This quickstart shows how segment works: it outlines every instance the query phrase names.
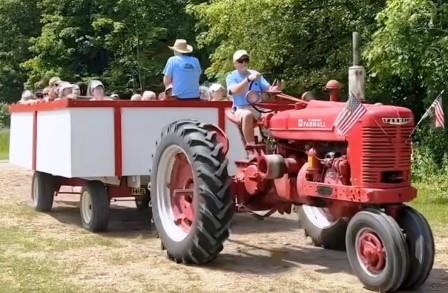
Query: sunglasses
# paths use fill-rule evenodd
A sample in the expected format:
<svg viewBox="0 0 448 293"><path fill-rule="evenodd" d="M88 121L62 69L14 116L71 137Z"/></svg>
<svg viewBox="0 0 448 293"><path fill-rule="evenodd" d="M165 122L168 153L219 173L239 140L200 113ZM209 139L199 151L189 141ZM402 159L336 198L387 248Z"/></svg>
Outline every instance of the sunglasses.
<svg viewBox="0 0 448 293"><path fill-rule="evenodd" d="M249 58L248 56L244 56L240 58L235 62L240 63L248 63L250 59Z"/></svg>

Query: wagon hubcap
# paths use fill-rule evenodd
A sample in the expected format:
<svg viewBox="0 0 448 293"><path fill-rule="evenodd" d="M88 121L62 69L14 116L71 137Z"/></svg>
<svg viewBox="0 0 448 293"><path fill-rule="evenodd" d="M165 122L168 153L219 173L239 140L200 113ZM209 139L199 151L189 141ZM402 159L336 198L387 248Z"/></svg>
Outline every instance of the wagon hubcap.
<svg viewBox="0 0 448 293"><path fill-rule="evenodd" d="M384 268L386 263L386 258L384 245L378 235L373 231L369 229L364 229L359 232L357 236L356 247L358 258L363 269L368 273L372 274L377 274L381 272Z"/></svg>
<svg viewBox="0 0 448 293"><path fill-rule="evenodd" d="M90 222L92 218L93 209L92 208L92 201L90 193L88 191L84 191L82 195L81 204L81 208L82 216L83 218L86 223L90 223Z"/></svg>
<svg viewBox="0 0 448 293"><path fill-rule="evenodd" d="M159 162L157 177L158 208L161 221L165 231L172 240L177 241L181 241L190 233L195 219L194 198L195 185L192 167L184 151L178 145L172 145L164 151Z"/></svg>

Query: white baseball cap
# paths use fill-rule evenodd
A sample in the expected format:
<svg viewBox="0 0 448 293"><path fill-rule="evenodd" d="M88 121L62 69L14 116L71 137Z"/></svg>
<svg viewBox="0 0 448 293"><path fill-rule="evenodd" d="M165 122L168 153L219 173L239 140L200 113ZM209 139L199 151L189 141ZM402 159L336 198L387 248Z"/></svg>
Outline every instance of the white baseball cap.
<svg viewBox="0 0 448 293"><path fill-rule="evenodd" d="M217 83L212 84L209 88L209 90L211 93L221 90L221 89L224 90L224 88L221 84Z"/></svg>
<svg viewBox="0 0 448 293"><path fill-rule="evenodd" d="M233 62L235 62L241 58L241 57L245 56L249 57L249 55L247 51L245 50L238 50L234 53L233 58Z"/></svg>

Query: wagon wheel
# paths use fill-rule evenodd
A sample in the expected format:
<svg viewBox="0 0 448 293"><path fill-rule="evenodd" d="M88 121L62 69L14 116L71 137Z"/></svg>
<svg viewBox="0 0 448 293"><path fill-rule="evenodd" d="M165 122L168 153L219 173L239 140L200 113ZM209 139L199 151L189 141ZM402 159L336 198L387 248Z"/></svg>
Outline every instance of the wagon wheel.
<svg viewBox="0 0 448 293"><path fill-rule="evenodd" d="M359 212L350 220L347 230L346 239L347 255L352 269L364 285L369 289L382 292L396 291L402 284L408 272L410 261L407 247L404 236L400 228L393 218L378 210L371 209Z"/></svg>
<svg viewBox="0 0 448 293"><path fill-rule="evenodd" d="M192 121L181 121L171 124L163 133L154 158L151 179L152 194L151 198L154 222L161 239L169 257L177 262L201 264L213 261L223 248L223 243L229 236L228 228L233 214L233 203L229 190L230 183L227 171L227 160L223 153L223 145L216 140L216 132L207 130L205 125Z"/></svg>
<svg viewBox="0 0 448 293"><path fill-rule="evenodd" d="M50 174L45 173L37 171L35 171L33 175L32 181L31 196L33 207L36 211L49 212L52 208L54 197L55 188L54 183L54 177Z"/></svg>
<svg viewBox="0 0 448 293"><path fill-rule="evenodd" d="M93 232L98 232L105 231L107 228L109 217L109 210L110 200L106 191L106 189L103 183L99 181L88 181L85 188L84 187L81 196L80 211L82 226L87 229Z"/></svg>
<svg viewBox="0 0 448 293"><path fill-rule="evenodd" d="M431 229L426 220L420 213L411 207L404 206L400 211L397 221L400 226L404 231L409 251L411 269L405 279L400 289L404 290L415 289L419 288L427 279L434 263L434 253L435 255L434 241Z"/></svg>
<svg viewBox="0 0 448 293"><path fill-rule="evenodd" d="M327 249L345 250L345 236L348 220L344 218L336 218L332 217L328 210L324 208L315 207L306 205L298 206L297 212L299 217L300 225L304 230L306 235L310 237L314 245L319 247L323 247ZM341 179L337 176L331 176L332 170L330 169L325 172L324 178L324 182L328 184L333 184L342 185Z"/></svg>

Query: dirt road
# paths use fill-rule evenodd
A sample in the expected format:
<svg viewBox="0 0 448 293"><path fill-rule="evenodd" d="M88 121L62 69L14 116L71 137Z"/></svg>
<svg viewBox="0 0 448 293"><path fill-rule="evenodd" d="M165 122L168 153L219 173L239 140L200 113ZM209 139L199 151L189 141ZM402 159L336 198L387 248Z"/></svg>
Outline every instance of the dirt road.
<svg viewBox="0 0 448 293"><path fill-rule="evenodd" d="M231 236L220 256L212 264L202 267L178 265L169 261L160 249L160 243L149 228L147 215L136 211L131 204L114 203L112 213L109 232L97 236L81 229L78 208L78 198L71 196L61 196L57 198L53 212L47 215L34 212L28 206L27 197L30 187L31 173L0 162L0 230L4 235L0 237L0 251L4 258L0 257L0 284L4 284L0 291L10 288L19 291L71 291L106 292L361 292L365 291L359 281L351 272L345 253L325 250L313 247L297 227L296 215L277 216L261 221L247 215L237 215L232 226ZM436 231L437 258L434 270L421 292L448 292L448 233L441 235ZM21 260L26 262L26 266L20 267Z"/></svg>

